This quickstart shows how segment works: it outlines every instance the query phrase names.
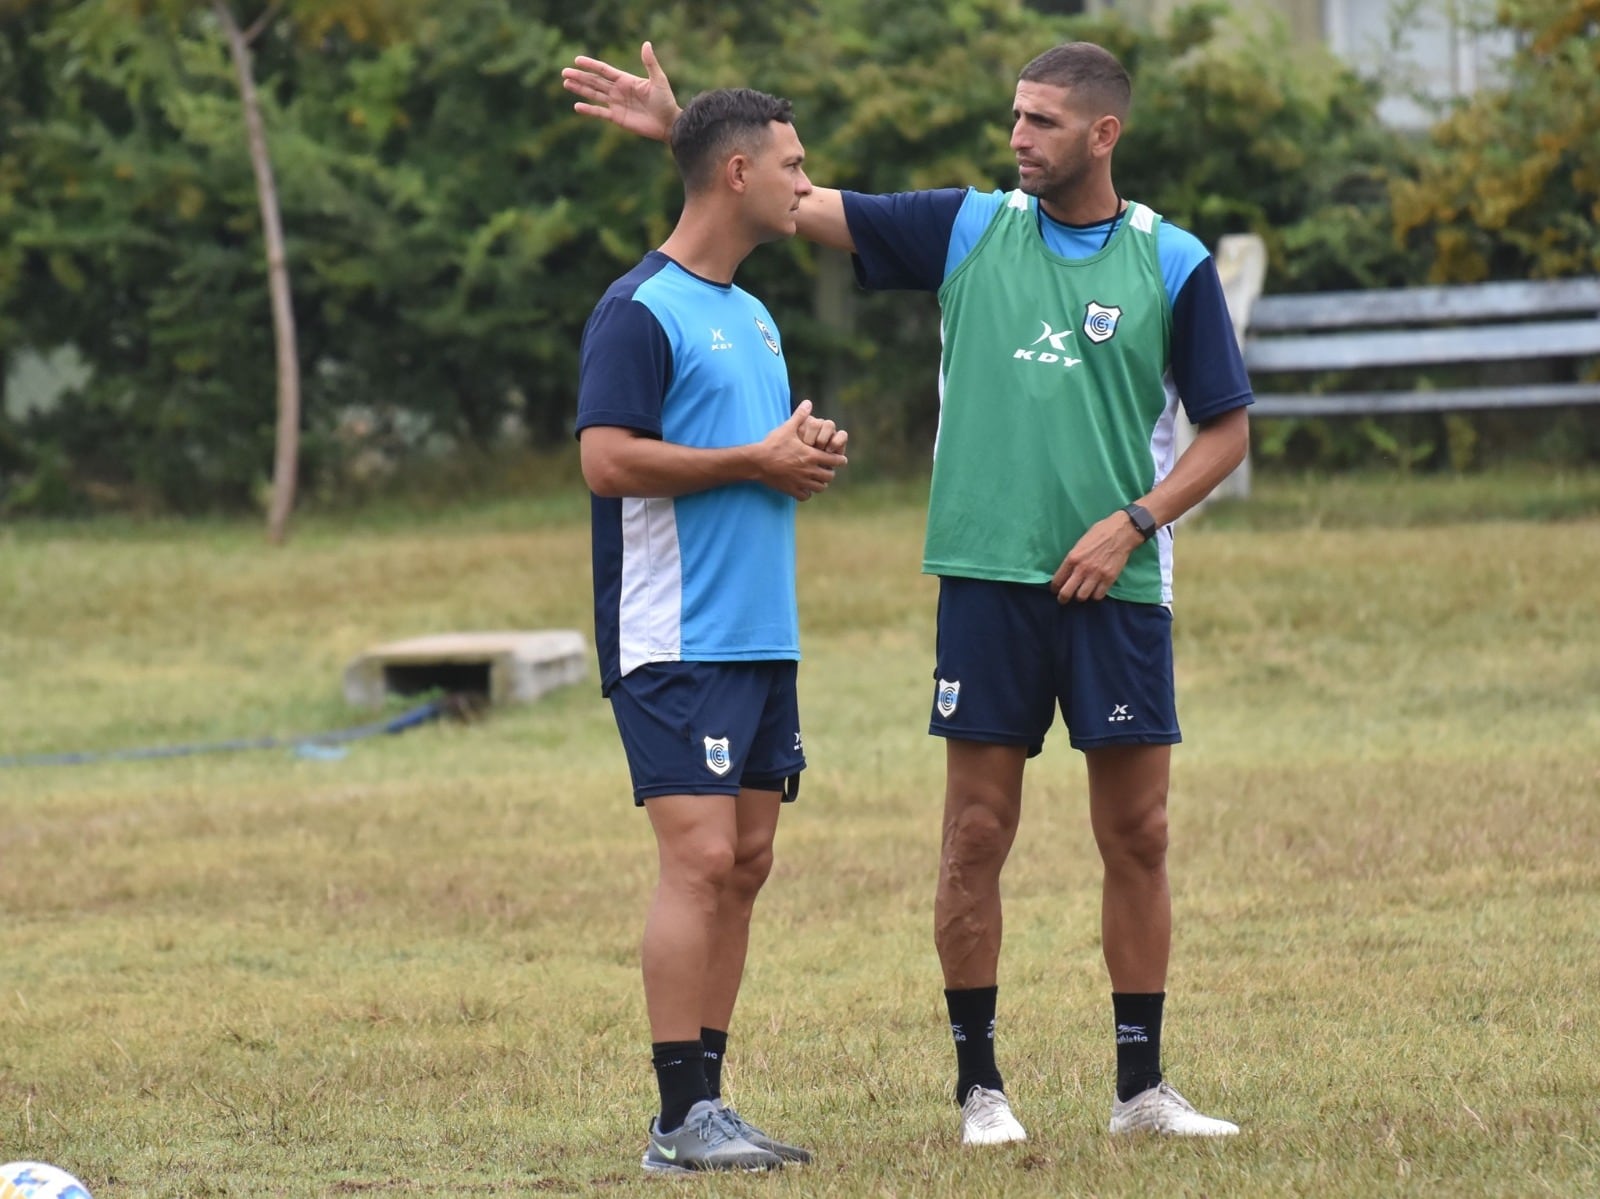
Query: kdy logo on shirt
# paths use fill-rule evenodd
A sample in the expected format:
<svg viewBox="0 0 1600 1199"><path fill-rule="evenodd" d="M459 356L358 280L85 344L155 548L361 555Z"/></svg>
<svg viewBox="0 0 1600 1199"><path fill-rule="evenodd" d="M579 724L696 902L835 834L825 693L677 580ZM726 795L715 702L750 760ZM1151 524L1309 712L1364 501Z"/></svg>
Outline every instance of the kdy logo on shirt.
<svg viewBox="0 0 1600 1199"><path fill-rule="evenodd" d="M1036 362L1048 365L1058 364L1066 368L1078 365L1082 360L1068 355L1066 341L1075 334L1071 329L1054 330L1048 321L1040 320L1044 330L1027 347L1019 347L1014 351L1013 360ZM1048 348L1040 349L1041 343L1048 343Z"/></svg>

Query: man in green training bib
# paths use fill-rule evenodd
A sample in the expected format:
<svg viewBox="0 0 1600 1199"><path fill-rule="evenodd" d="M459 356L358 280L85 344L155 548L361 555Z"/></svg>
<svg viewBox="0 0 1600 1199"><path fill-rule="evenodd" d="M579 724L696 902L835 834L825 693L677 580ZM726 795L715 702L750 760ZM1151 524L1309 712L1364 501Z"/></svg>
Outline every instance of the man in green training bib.
<svg viewBox="0 0 1600 1199"><path fill-rule="evenodd" d="M1111 984L1117 1071L1110 1132L1229 1136L1238 1126L1197 1112L1163 1077L1160 1044L1171 929L1166 810L1172 745L1179 741L1172 672L1172 525L1236 467L1247 450L1250 388L1213 261L1199 240L1116 191L1110 163L1132 100L1129 76L1112 54L1090 43L1066 43L1042 54L1022 70L1014 95L1011 142L1020 178L1013 192L946 189L875 196L815 187L798 212L800 236L854 254L858 279L866 288L935 290L942 310L941 403L922 569L941 579L931 732L946 739L947 775L935 933L956 1049L962 1143L988 1146L1026 1140L995 1061L994 1035L1001 926L1000 875L1019 825L1025 762L1040 751L1057 707L1087 766L1091 824L1103 862L1102 941ZM579 111L661 140L679 109L648 42L643 78L586 57L562 73ZM1178 403L1199 430L1181 457L1175 447Z"/></svg>

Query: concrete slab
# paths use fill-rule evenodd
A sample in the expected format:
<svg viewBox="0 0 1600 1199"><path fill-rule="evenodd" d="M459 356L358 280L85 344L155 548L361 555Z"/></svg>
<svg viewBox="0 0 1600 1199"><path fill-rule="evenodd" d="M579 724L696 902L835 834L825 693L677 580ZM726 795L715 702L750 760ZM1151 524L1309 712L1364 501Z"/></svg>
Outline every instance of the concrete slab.
<svg viewBox="0 0 1600 1199"><path fill-rule="evenodd" d="M418 695L435 689L483 696L492 704L533 702L555 688L584 680L589 674L589 647L583 635L570 629L531 631L455 632L391 642L368 649L349 663L344 673L343 686L346 702L360 708L381 708L390 696Z"/></svg>

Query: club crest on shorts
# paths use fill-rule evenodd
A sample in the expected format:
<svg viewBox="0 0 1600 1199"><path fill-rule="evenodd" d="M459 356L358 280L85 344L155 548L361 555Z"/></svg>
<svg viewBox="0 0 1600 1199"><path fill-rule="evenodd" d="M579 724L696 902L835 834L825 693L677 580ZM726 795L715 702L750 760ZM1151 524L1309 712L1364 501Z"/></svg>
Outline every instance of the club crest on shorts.
<svg viewBox="0 0 1600 1199"><path fill-rule="evenodd" d="M706 766L711 772L720 777L726 775L731 767L731 759L729 749L729 738L725 737L717 739L705 736Z"/></svg>
<svg viewBox="0 0 1600 1199"><path fill-rule="evenodd" d="M774 333L764 321L757 317L754 319L766 345L773 354L781 356L780 346Z"/></svg>
<svg viewBox="0 0 1600 1199"><path fill-rule="evenodd" d="M936 708L940 716L948 719L956 712L959 702L960 682L937 679Z"/></svg>
<svg viewBox="0 0 1600 1199"><path fill-rule="evenodd" d="M1113 306L1103 306L1090 300L1087 305L1083 331L1090 341L1096 344L1102 344L1112 338L1123 309Z"/></svg>

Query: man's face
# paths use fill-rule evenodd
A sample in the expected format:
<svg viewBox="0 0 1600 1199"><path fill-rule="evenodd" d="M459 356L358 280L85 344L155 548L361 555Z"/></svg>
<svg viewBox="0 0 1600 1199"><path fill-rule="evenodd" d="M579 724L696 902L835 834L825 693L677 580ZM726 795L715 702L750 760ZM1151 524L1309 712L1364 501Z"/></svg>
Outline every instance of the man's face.
<svg viewBox="0 0 1600 1199"><path fill-rule="evenodd" d="M1093 121L1071 106L1069 90L1055 85L1024 81L1017 84L1013 113L1014 121L1010 144L1018 161L1020 189L1027 194L1048 199L1072 192L1088 177L1092 158L1090 147Z"/></svg>
<svg viewBox="0 0 1600 1199"><path fill-rule="evenodd" d="M747 175L746 210L758 231L766 234L762 240L775 240L792 236L796 233L796 214L802 199L814 190L803 169L804 151L793 124L775 121L768 124L768 137L764 145L750 157Z"/></svg>

